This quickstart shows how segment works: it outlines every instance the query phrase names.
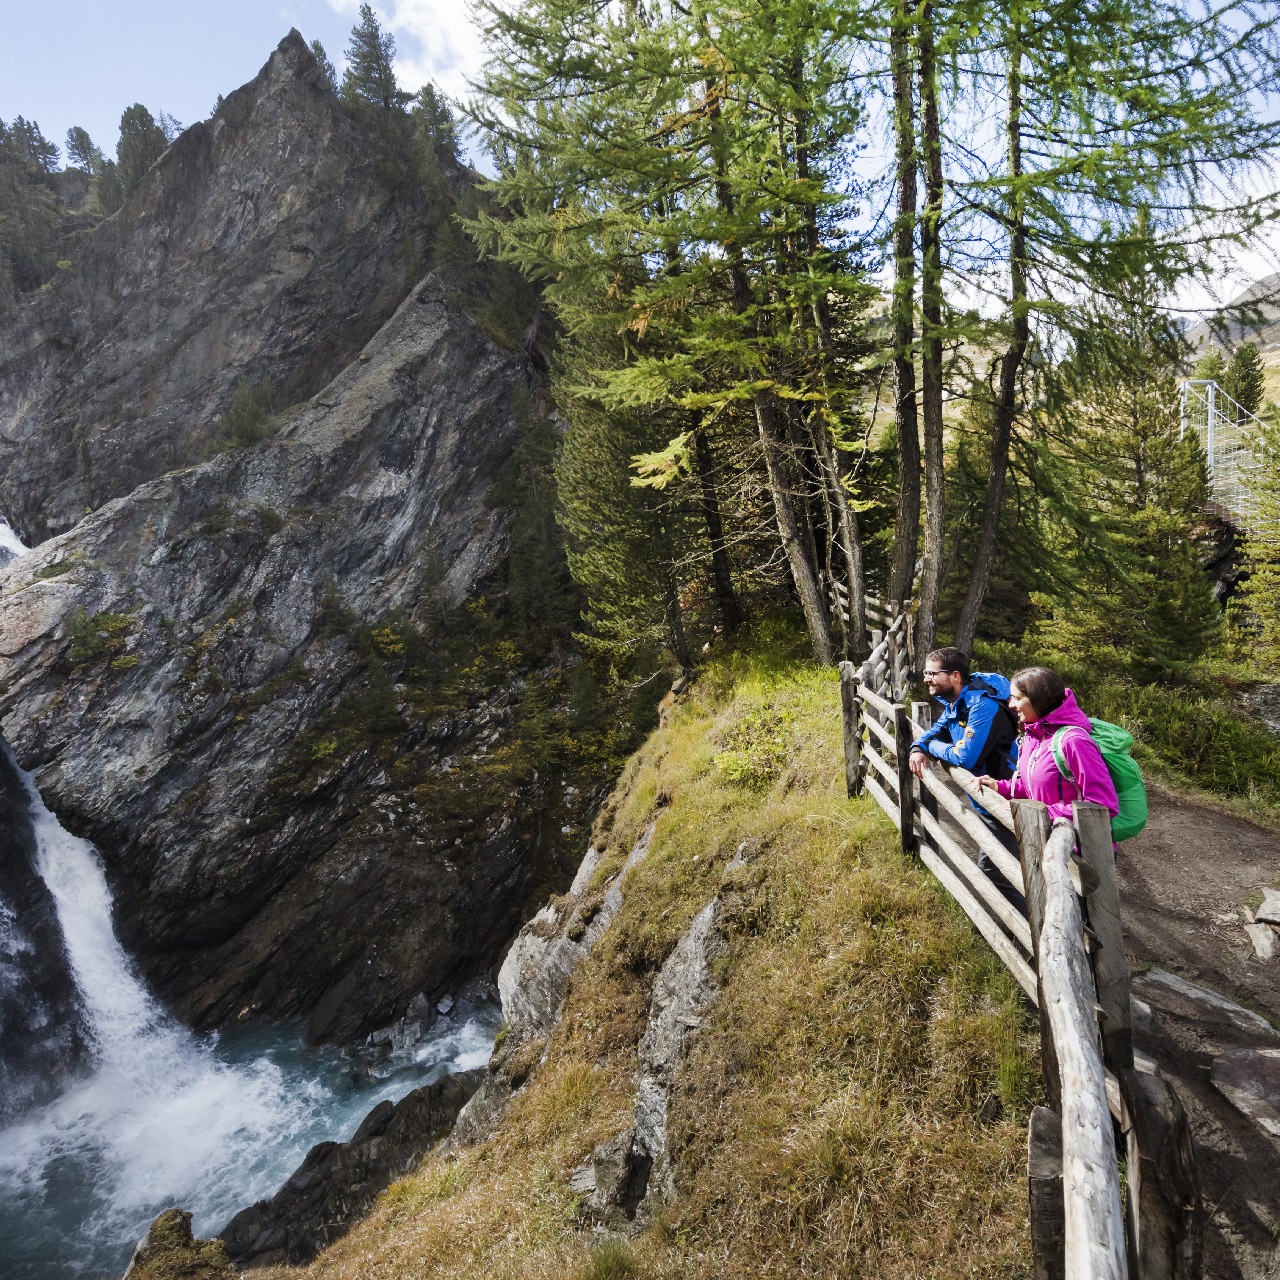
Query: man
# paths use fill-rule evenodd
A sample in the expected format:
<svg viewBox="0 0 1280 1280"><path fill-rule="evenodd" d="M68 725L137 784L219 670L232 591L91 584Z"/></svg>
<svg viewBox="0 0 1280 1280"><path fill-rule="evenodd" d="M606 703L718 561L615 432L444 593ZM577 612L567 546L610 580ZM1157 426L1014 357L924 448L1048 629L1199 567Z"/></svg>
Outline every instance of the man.
<svg viewBox="0 0 1280 1280"><path fill-rule="evenodd" d="M927 655L923 677L928 690L944 708L939 720L913 744L908 763L914 775L921 777L931 758L964 768L975 774L1001 779L1011 778L1017 753L1016 722L1007 705L1010 691L1008 679L996 673L971 673L968 655L951 646L933 650ZM984 853L979 854L979 866L1008 901L1025 914L1025 900ZM1018 857L1017 838L984 809L970 801L978 817L1014 857Z"/></svg>

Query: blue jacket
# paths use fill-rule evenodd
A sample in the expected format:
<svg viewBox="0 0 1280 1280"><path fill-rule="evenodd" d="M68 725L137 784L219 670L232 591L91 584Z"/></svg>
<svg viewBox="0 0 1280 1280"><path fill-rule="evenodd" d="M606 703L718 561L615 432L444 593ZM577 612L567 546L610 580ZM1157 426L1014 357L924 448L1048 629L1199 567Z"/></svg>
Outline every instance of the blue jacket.
<svg viewBox="0 0 1280 1280"><path fill-rule="evenodd" d="M944 710L938 721L919 738L915 745L937 759L973 771L982 772L981 765L988 752L988 740L1002 704L1007 703L1010 687L1008 679L996 673L974 672L954 703L938 698ZM1007 751L1010 768L1017 760L1017 744L1015 739Z"/></svg>

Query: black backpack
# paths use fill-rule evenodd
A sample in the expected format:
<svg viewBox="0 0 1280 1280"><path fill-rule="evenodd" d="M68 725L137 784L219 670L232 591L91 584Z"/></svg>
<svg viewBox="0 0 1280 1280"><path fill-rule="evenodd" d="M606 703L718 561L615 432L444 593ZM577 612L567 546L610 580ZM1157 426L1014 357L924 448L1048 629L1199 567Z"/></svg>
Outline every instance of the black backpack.
<svg viewBox="0 0 1280 1280"><path fill-rule="evenodd" d="M974 772L980 774L987 774L996 779L1010 779L1015 771L1009 753L1018 735L1019 724L1015 715L997 689L980 675L971 675L966 687L979 690L983 695L994 699L998 710L992 721L983 753ZM957 721L967 728L968 704L961 695L957 709Z"/></svg>

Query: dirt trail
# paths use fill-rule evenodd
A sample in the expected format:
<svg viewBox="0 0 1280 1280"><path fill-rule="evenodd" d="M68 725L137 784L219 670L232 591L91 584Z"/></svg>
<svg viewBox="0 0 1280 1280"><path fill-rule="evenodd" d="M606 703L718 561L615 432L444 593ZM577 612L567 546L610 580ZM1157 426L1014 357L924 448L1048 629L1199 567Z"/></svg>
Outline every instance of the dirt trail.
<svg viewBox="0 0 1280 1280"><path fill-rule="evenodd" d="M1156 966L1246 1006L1280 1028L1280 944L1275 959L1259 961L1244 927L1246 902L1256 890L1280 883L1280 835L1189 802L1152 785L1150 824L1140 836L1124 844L1118 864L1127 949L1136 1000L1135 1040L1173 1084L1187 1110L1194 1135L1209 1223L1206 1275L1213 1280L1280 1280L1280 1143L1234 1107L1212 1084L1214 1058L1235 1049L1280 1050L1280 1036L1250 1019L1190 997L1142 971Z"/></svg>

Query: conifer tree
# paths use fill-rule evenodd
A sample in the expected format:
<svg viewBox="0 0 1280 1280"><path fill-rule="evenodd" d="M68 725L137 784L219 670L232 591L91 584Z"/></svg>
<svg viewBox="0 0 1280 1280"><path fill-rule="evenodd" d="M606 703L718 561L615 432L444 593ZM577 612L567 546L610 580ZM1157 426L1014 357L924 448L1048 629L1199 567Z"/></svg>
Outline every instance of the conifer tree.
<svg viewBox="0 0 1280 1280"><path fill-rule="evenodd" d="M393 34L383 31L370 4L362 3L359 10L359 20L353 28L346 53L347 65L342 82L341 95L345 103L353 109L373 107L388 111L402 108L410 97L399 90L394 70L396 47Z"/></svg>
<svg viewBox="0 0 1280 1280"><path fill-rule="evenodd" d="M1257 414L1262 403L1264 382L1264 372L1258 347L1254 342L1246 341L1239 344L1221 378L1224 388L1246 414Z"/></svg>
<svg viewBox="0 0 1280 1280"><path fill-rule="evenodd" d="M338 89L338 83L336 71L320 40L316 39L310 43L310 49L316 60L317 64L329 87L336 93Z"/></svg>
<svg viewBox="0 0 1280 1280"><path fill-rule="evenodd" d="M1056 415L1060 532L1055 550L1061 587L1038 600L1046 614L1031 630L1032 645L1065 656L1088 654L1091 661L1133 664L1141 677L1159 676L1203 654L1219 633L1220 617L1196 538L1208 492L1206 460L1193 433L1182 437L1177 384L1181 339L1150 306L1105 305L1095 309L1094 334L1061 370L1065 395Z"/></svg>
<svg viewBox="0 0 1280 1280"><path fill-rule="evenodd" d="M67 131L65 149L68 161L93 177L101 172L104 159L103 153L93 142L89 134L81 127L75 126Z"/></svg>
<svg viewBox="0 0 1280 1280"><path fill-rule="evenodd" d="M135 103L123 112L120 123L120 137L116 151L117 172L123 198L127 198L137 186L147 172L169 145L169 138L162 123L156 120L144 105Z"/></svg>

